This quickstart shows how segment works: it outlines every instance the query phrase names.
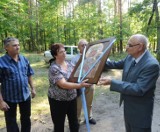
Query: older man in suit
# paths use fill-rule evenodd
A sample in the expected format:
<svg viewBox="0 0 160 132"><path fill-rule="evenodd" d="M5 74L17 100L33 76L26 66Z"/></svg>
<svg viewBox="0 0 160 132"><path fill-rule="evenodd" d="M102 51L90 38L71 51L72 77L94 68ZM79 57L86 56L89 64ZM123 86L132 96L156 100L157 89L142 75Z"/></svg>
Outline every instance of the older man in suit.
<svg viewBox="0 0 160 132"><path fill-rule="evenodd" d="M110 85L110 89L111 91L115 91L121 93L120 104L124 101L124 118L125 122L126 132L151 132L152 117L153 113L154 97L154 93L156 86L156 82L159 76L159 65L158 61L154 58L148 50L147 51L148 40L145 35L140 34L136 34L132 36L131 36L126 47L126 52L127 50L128 55L127 57L117 62L113 61L107 61L106 64L105 69L123 69L122 81L106 78L102 78L99 80L99 84L104 85Z"/></svg>

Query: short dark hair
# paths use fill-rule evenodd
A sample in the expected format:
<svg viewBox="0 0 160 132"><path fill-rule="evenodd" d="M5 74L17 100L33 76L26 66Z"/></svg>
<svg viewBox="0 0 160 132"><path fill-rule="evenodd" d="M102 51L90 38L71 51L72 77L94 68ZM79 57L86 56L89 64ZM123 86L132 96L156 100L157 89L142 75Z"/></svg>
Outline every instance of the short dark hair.
<svg viewBox="0 0 160 132"><path fill-rule="evenodd" d="M55 43L51 45L50 48L51 55L52 55L55 60L55 57L57 54L60 48L64 48L64 45L60 43Z"/></svg>
<svg viewBox="0 0 160 132"><path fill-rule="evenodd" d="M20 41L16 38L12 37L8 37L3 40L4 46L8 45L10 43L8 42L15 41Z"/></svg>

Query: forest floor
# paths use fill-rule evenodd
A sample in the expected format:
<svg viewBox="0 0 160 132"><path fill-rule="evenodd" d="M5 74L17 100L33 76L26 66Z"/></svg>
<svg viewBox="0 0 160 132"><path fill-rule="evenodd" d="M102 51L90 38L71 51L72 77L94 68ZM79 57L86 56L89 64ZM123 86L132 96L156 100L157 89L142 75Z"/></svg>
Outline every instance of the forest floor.
<svg viewBox="0 0 160 132"><path fill-rule="evenodd" d="M96 119L97 123L96 125L90 125L90 131L93 132L125 132L123 114L123 104L120 108L119 105L119 93L109 91L109 87L107 86L106 85L98 96L97 95L93 102L93 117ZM38 119L32 121L32 132L53 132L53 126L50 115L46 114L48 115L40 115ZM155 102L153 118L152 127L152 132L160 132L160 76L157 82L157 87L155 93ZM117 79L121 79L121 71L116 70L112 70L108 72L107 72L107 76L110 76ZM87 124L83 123L80 126L80 132L87 132L86 125ZM69 132L68 123L66 120L65 125L65 132ZM4 128L2 129L0 129L0 132L4 132L7 130ZM102 88L102 86L96 86L96 89L98 89ZM106 75L106 72L105 74L101 74L104 76ZM83 119L83 114L82 117Z"/></svg>

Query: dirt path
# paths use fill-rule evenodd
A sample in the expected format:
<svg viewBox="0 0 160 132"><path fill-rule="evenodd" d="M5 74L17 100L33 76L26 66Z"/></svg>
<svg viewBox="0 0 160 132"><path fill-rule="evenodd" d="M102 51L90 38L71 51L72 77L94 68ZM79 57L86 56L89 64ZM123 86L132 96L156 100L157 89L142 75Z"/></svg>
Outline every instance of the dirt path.
<svg viewBox="0 0 160 132"><path fill-rule="evenodd" d="M119 93L109 91L108 87L104 87L104 92L101 92L98 97L97 96L93 103L93 113L94 117L97 121L97 124L95 125L90 125L91 132L125 132L124 126L123 115L123 106L121 107L119 107ZM40 116L38 120L33 122L32 123L32 132L53 132L53 126L52 124L50 115L42 115L44 116ZM160 132L160 76L157 82L157 88L155 94L156 94L155 99L155 103L152 129L152 132ZM112 76L115 78L120 79L121 77L121 71L119 71L113 70L106 74ZM85 123L80 126L80 132L87 132ZM65 132L69 132L68 125L67 126L68 123L66 122ZM5 129L1 129L0 132L5 132ZM96 87L97 89L101 87ZM105 74L104 74L102 75L107 75Z"/></svg>

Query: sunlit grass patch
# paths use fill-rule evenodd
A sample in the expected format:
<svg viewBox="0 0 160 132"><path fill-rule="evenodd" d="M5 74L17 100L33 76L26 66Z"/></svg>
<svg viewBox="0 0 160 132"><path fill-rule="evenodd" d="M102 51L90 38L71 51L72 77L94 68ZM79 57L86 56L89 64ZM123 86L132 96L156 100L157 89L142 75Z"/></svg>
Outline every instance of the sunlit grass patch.
<svg viewBox="0 0 160 132"><path fill-rule="evenodd" d="M42 115L49 114L50 113L49 108L48 98L43 98L42 100L42 98L38 101L36 101L32 100L32 110L31 114L32 112L32 117L35 118L37 118L37 116Z"/></svg>
<svg viewBox="0 0 160 132"><path fill-rule="evenodd" d="M38 62L43 61L43 54L31 53L23 53L24 56L29 60L31 64L34 63Z"/></svg>
<svg viewBox="0 0 160 132"><path fill-rule="evenodd" d="M6 125L5 124L4 112L0 111L0 128L2 128Z"/></svg>

